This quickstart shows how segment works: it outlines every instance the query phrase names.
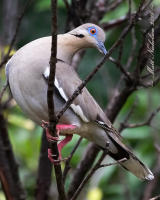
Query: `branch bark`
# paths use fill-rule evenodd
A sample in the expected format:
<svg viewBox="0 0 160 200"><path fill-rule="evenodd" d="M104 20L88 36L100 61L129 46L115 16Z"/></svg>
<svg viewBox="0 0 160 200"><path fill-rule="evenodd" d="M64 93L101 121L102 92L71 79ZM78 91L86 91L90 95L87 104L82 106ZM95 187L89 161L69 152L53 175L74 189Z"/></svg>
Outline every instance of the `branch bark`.
<svg viewBox="0 0 160 200"><path fill-rule="evenodd" d="M95 144L91 143L88 146L88 147L85 154L77 168L74 174L74 177L70 185L70 187L68 193L68 199L72 199L71 198L76 190L79 186L83 179L85 175L92 166L99 151L99 149Z"/></svg>
<svg viewBox="0 0 160 200"><path fill-rule="evenodd" d="M5 194L7 199L10 200L25 200L26 196L25 197L25 192L22 186L22 183L21 183L18 171L18 165L16 161L13 153L11 144L9 140L8 134L6 126L6 122L1 111L2 111L0 107L0 122L1 120L0 129L0 179L2 183Z"/></svg>
<svg viewBox="0 0 160 200"><path fill-rule="evenodd" d="M48 158L48 150L47 152L48 144L48 140L47 142L45 131L43 130L41 142L41 147L39 163L37 183L36 191L35 196L36 200L47 200L49 195L48 195L51 182L51 177L52 167L51 163Z"/></svg>
<svg viewBox="0 0 160 200"><path fill-rule="evenodd" d="M56 60L57 50L57 0L53 0L51 1L52 17L52 43L51 48L50 67L50 71L48 83L47 99L48 105L49 126L49 130L52 136L55 137L56 137L56 129L57 119L54 113L54 104L53 100L54 90L54 83L56 66L57 58ZM63 180L62 176L62 172L60 162L56 163L58 164L54 164L55 173L57 185L57 187L59 195L59 199L62 200L66 200L66 196L65 193ZM59 159L59 154L56 140L54 143L50 143L52 154L54 153L54 159L57 160Z"/></svg>

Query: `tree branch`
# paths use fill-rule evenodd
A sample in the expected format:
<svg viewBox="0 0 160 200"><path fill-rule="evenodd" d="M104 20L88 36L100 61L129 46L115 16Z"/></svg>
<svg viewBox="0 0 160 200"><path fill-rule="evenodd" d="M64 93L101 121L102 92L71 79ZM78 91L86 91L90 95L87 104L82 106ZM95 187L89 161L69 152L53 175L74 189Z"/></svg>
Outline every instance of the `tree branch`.
<svg viewBox="0 0 160 200"><path fill-rule="evenodd" d="M99 169L103 167L106 167L118 164L121 162L125 161L127 159L125 158L124 158L115 162L110 163L106 164L101 164L101 163L107 154L108 152L107 148L104 152L103 150L103 152L99 159L95 165L89 172L85 178L83 180L76 191L71 199L72 200L76 200L76 198L77 198L79 194L82 190L85 185L94 173Z"/></svg>
<svg viewBox="0 0 160 200"><path fill-rule="evenodd" d="M76 200L77 196L78 196L82 189L89 179L94 173L97 169L100 164L103 160L106 155L106 154L104 151L102 155L95 165L89 172L87 176L83 179L79 186L72 197L72 198L69 199L72 200Z"/></svg>
<svg viewBox="0 0 160 200"><path fill-rule="evenodd" d="M6 126L6 122L1 111L2 111L0 107L0 123L1 121L0 128L0 177L6 197L9 200L14 200L12 199L19 200L24 200L26 199L25 192L22 186L18 172L18 165L16 161L13 153L11 144L9 140L8 134Z"/></svg>
<svg viewBox="0 0 160 200"><path fill-rule="evenodd" d="M88 146L88 147L85 152L85 154L81 161L77 167L77 170L75 172L73 177L74 177L71 182L68 193L68 199L70 199L73 195L75 191L76 191L83 179L85 175L92 166L99 151L99 149L96 144L90 143Z"/></svg>
<svg viewBox="0 0 160 200"><path fill-rule="evenodd" d="M41 142L41 148L39 162L38 175L37 180L37 184L36 188L35 195L36 200L46 200L48 199L48 195L51 182L51 179L52 165L49 159L48 158L48 150L47 152L48 146L48 140L47 142L45 131L43 130Z"/></svg>
<svg viewBox="0 0 160 200"><path fill-rule="evenodd" d="M56 123L58 122L56 116L55 118L54 107L53 97L54 91L54 83L56 66L57 58L56 60L57 50L57 0L51 0L52 18L52 41L51 48L50 67L50 72L48 82L48 86L47 97L48 107L49 125L49 130L52 136L56 137ZM65 192L64 187L62 176L62 172L60 162L56 163L58 164L54 164L55 173L58 191L60 200L66 200L66 196ZM50 143L52 154L54 153L54 159L57 160L59 159L59 154L56 140L54 143Z"/></svg>

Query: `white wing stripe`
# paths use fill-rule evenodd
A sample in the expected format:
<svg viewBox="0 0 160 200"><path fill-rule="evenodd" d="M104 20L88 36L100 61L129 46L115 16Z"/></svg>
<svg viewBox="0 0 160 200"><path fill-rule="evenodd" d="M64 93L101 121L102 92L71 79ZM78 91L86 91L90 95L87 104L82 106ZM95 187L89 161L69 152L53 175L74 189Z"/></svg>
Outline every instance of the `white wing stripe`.
<svg viewBox="0 0 160 200"><path fill-rule="evenodd" d="M84 114L80 106L78 105L76 105L72 103L71 106L72 110L78 115L79 115L81 119L85 122L89 122L89 121ZM65 93L63 89L59 86L58 80L57 80L55 76L55 81L54 83L60 94L65 101L69 100L68 99L68 98ZM48 78L49 76L50 70L49 72L49 67L47 67L44 73L45 78Z"/></svg>

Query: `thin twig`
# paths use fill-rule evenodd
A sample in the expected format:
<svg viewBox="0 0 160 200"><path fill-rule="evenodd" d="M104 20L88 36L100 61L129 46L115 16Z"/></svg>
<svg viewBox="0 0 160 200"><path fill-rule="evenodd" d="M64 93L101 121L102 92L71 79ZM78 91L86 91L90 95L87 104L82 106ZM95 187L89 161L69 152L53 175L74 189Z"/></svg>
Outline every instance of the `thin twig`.
<svg viewBox="0 0 160 200"><path fill-rule="evenodd" d="M127 22L129 18L128 19L128 14L124 16L123 16L118 19L112 20L108 22L102 23L101 25L105 31L109 29L113 28L122 24L125 22ZM131 18L134 18L135 15L134 11L131 15Z"/></svg>
<svg viewBox="0 0 160 200"><path fill-rule="evenodd" d="M77 197L81 191L84 186L90 178L98 168L98 167L103 160L106 155L106 152L103 152L102 155L97 162L94 167L90 170L88 174L83 180L76 191L73 196L70 200L76 200Z"/></svg>
<svg viewBox="0 0 160 200"><path fill-rule="evenodd" d="M70 6L67 0L63 0L65 4L67 10L69 11L70 10Z"/></svg>
<svg viewBox="0 0 160 200"><path fill-rule="evenodd" d="M78 164L77 168L74 173L73 177L74 177L71 182L68 193L68 199L72 199L71 198L73 195L75 191L76 191L80 184L83 180L85 176L85 175L91 168L100 150L97 146L98 145L96 145L92 143L90 143L85 151L85 153L82 159L81 158L81 162Z"/></svg>
<svg viewBox="0 0 160 200"><path fill-rule="evenodd" d="M121 123L120 124L120 128L119 126L118 132L121 133L125 127L125 123L126 124L133 113L135 109L135 107L137 103L137 97L136 100L133 104L130 110L126 116L123 122Z"/></svg>
<svg viewBox="0 0 160 200"><path fill-rule="evenodd" d="M97 168L97 169L110 166L120 164L122 162L126 161L127 159L128 158L123 158L117 161L105 164L100 164Z"/></svg>
<svg viewBox="0 0 160 200"><path fill-rule="evenodd" d="M125 39L121 40L121 42L119 50L118 60L116 61L114 60L117 67L118 69L119 67L119 69L122 73L122 75L123 73L126 79L124 80L128 82L128 83L132 83L133 79L132 81L132 77L131 77L129 72L125 70L125 67L124 69L121 63L122 56L123 52L123 40Z"/></svg>
<svg viewBox="0 0 160 200"><path fill-rule="evenodd" d="M121 63L122 58L123 54L123 44L124 46L123 42L123 40L119 46L119 51L118 55L119 53L118 58L118 63Z"/></svg>
<svg viewBox="0 0 160 200"><path fill-rule="evenodd" d="M146 121L141 123L129 124L123 123L123 128L134 128L144 126L148 126L146 125L150 126L153 119L156 115L159 111L160 113L160 107L158 107L155 111L151 113L151 114Z"/></svg>
<svg viewBox="0 0 160 200"><path fill-rule="evenodd" d="M83 138L81 137L80 137L73 149L65 163L65 167L63 173L63 182L65 183L66 178L67 174L71 167L70 166L70 162L75 152L79 146Z"/></svg>
<svg viewBox="0 0 160 200"><path fill-rule="evenodd" d="M135 35L135 29L134 27L131 31L132 43L131 52L129 57L128 58L127 62L125 66L125 69L129 69L130 68L133 61L135 57L136 51L135 52L136 48L137 42Z"/></svg>
<svg viewBox="0 0 160 200"><path fill-rule="evenodd" d="M4 85L0 94L0 103L1 103L2 98L4 94L4 93L6 90L8 86L8 80L5 85Z"/></svg>
<svg viewBox="0 0 160 200"><path fill-rule="evenodd" d="M11 94L9 92L9 96L8 99L4 102L3 103L1 106L1 109L4 110L10 107L11 104L10 103L13 98Z"/></svg>
<svg viewBox="0 0 160 200"><path fill-rule="evenodd" d="M124 1L122 0L116 0L118 1L114 1L109 5L108 5L105 11L106 13L114 10Z"/></svg>
<svg viewBox="0 0 160 200"><path fill-rule="evenodd" d="M128 6L129 4L128 8L129 7L128 11L129 21L131 22L132 19L131 18L132 6L132 0L128 0Z"/></svg>
<svg viewBox="0 0 160 200"><path fill-rule="evenodd" d="M132 81L132 77L131 77L129 72L125 70L126 69L122 66L121 61L123 49L123 45L121 45L120 44L119 53L118 60L117 60L110 56L108 59L116 65L116 66L122 73L125 77L127 79L124 79L128 82L132 83L133 79ZM121 43L122 44L122 40Z"/></svg>
<svg viewBox="0 0 160 200"><path fill-rule="evenodd" d="M129 72L125 70L125 69L120 62L119 59L117 60L110 56L109 59L111 62L115 64L117 68L121 71L124 76L125 76L126 80L127 81L131 83L133 81L131 76Z"/></svg>
<svg viewBox="0 0 160 200"><path fill-rule="evenodd" d="M106 148L106 151L104 151L99 159L95 165L89 172L88 174L81 183L71 199L72 200L76 200L76 199L83 188L84 186L95 172L99 169L103 167L106 167L118 164L120 164L120 163L125 161L127 159L125 158L121 159L115 162L110 163L106 164L101 164L101 163L107 154L108 150Z"/></svg>

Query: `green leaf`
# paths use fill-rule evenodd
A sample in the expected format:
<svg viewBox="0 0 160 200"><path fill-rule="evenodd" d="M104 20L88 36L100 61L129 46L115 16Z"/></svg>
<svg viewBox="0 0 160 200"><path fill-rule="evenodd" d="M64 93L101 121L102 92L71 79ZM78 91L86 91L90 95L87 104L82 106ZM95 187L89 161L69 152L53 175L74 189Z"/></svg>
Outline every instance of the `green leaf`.
<svg viewBox="0 0 160 200"><path fill-rule="evenodd" d="M126 129L122 132L122 136L127 139L142 139L146 138L150 136L150 132L151 132L149 127L145 126L141 126L143 127L132 128L128 128Z"/></svg>

